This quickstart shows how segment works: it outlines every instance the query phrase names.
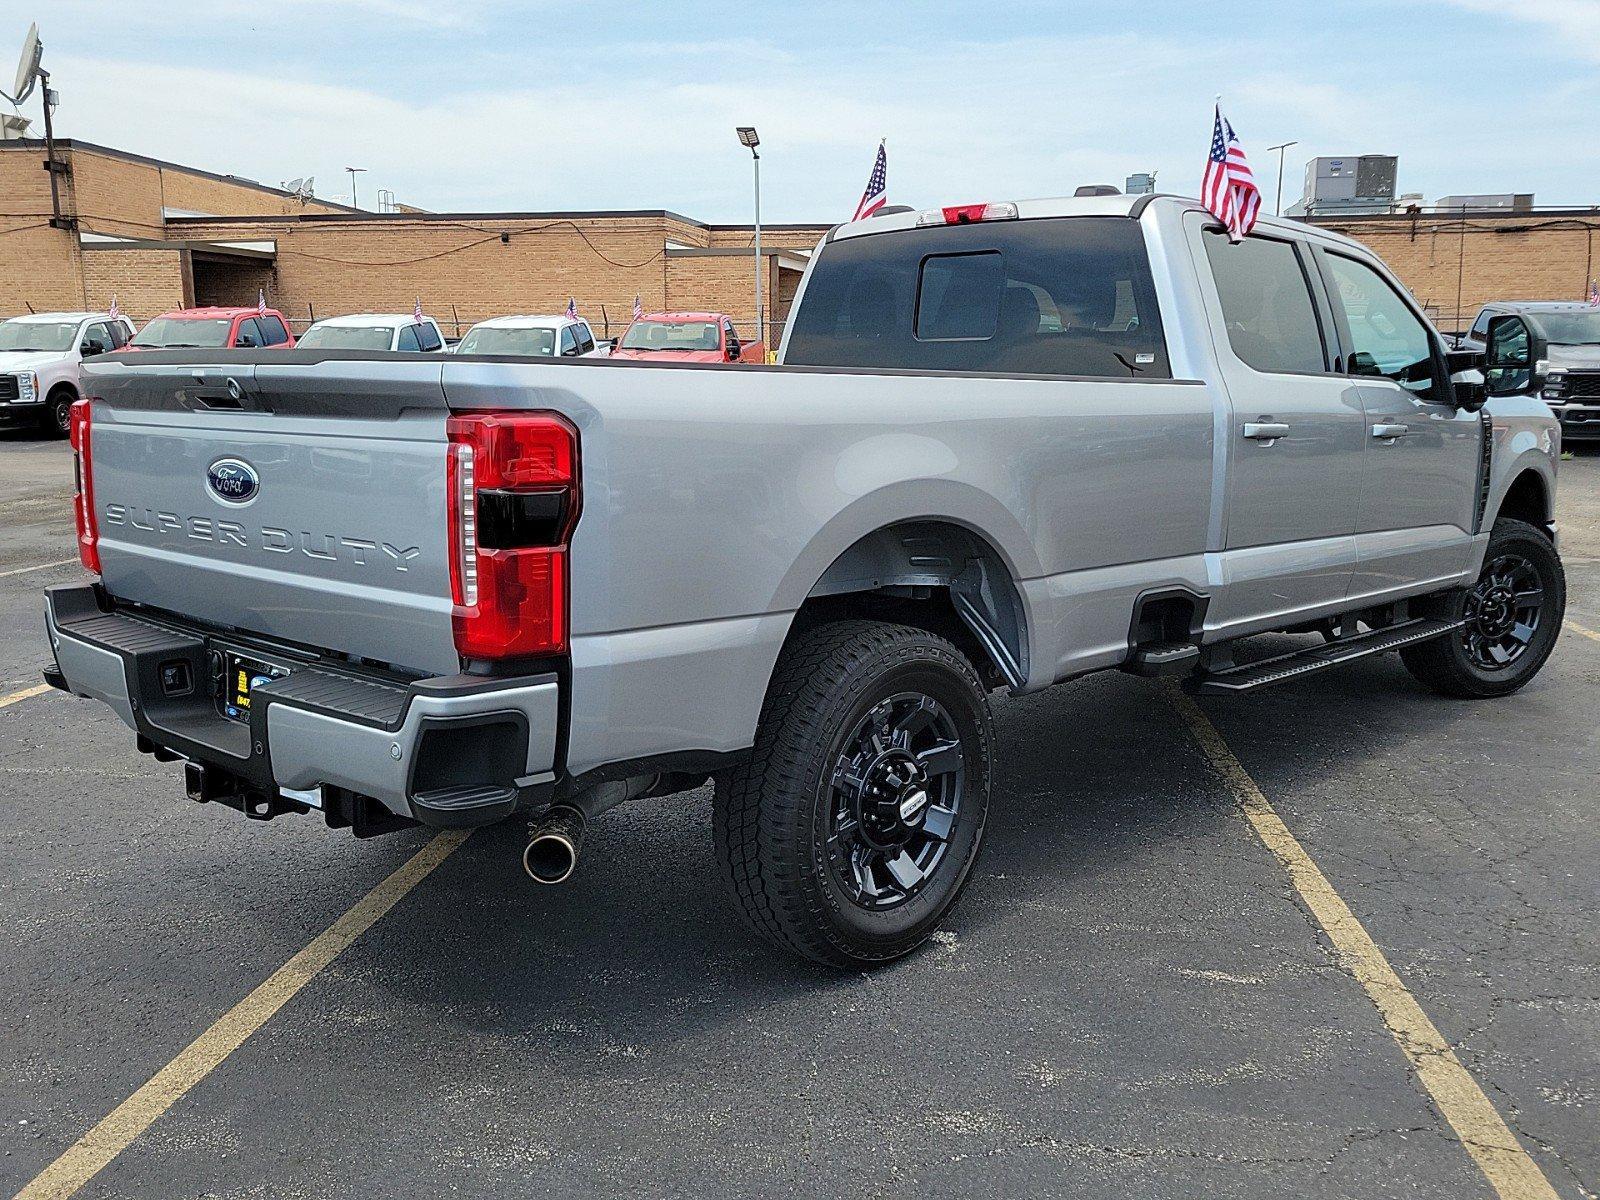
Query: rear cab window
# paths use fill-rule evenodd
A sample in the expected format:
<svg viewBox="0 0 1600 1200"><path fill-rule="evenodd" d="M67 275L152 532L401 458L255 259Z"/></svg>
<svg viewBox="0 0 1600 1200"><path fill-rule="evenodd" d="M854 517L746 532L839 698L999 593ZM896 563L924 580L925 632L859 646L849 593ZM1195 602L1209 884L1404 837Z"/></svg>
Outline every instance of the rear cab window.
<svg viewBox="0 0 1600 1200"><path fill-rule="evenodd" d="M870 234L836 241L823 249L794 315L785 360L789 364L991 374L1038 374L1113 379L1169 379L1171 373L1142 230L1133 218L1088 216L980 223Z"/></svg>

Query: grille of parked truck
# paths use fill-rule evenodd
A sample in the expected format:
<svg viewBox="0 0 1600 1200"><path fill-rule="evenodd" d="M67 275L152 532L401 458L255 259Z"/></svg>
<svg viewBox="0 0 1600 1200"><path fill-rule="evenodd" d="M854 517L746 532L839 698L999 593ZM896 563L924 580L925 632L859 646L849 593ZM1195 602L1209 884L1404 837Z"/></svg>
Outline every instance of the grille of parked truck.
<svg viewBox="0 0 1600 1200"><path fill-rule="evenodd" d="M1527 684L1552 651L1566 602L1552 513L1561 432L1524 374L1479 375L1442 341L1385 266L1355 242L1304 224L1266 219L1236 247L1196 202L1170 197L1099 196L899 212L838 227L819 245L795 298L777 367L579 357L532 360L328 351L191 351L110 356L88 361L74 420L81 557L99 581L48 590L54 685L110 704L149 754L183 761L189 795L261 818L314 812L363 836L410 823L464 827L525 815L528 873L551 883L569 876L595 817L613 804L714 781L714 856L736 906L754 930L802 956L849 967L888 961L924 942L964 888L989 821L995 750L989 693L1026 693L1098 670L1174 676L1204 694L1247 691L1393 650L1416 677L1449 697L1501 697ZM1292 653L1248 639L1281 632L1308 635Z"/></svg>

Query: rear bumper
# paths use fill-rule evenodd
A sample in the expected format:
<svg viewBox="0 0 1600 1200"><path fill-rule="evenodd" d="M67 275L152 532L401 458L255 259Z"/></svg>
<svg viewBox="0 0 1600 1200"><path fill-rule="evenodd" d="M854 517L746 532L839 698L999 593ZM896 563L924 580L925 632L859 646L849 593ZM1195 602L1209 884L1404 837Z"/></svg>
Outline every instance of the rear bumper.
<svg viewBox="0 0 1600 1200"><path fill-rule="evenodd" d="M223 800L253 816L271 816L288 809L322 808L336 824L332 797L346 813L354 800L376 802L386 813L441 828L490 824L552 789L557 752L561 684L554 673L508 678L457 676L403 682L305 656L295 657L163 617L111 610L97 586L67 585L47 590L47 624L57 666L48 681L72 693L105 702L138 736L140 749L189 762L189 791L198 800ZM223 717L216 700L222 654L226 649L291 666L290 673L254 689L248 723Z"/></svg>

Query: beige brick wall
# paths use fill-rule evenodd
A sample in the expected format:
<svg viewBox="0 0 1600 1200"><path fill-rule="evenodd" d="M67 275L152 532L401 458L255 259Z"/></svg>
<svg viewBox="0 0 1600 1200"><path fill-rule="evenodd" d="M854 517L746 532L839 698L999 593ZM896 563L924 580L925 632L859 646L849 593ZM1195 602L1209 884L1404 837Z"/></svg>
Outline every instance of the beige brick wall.
<svg viewBox="0 0 1600 1200"><path fill-rule="evenodd" d="M194 299L189 255L187 251L159 249L87 249L82 253L86 290L83 307L97 310L108 308L114 295L120 309L140 324L159 313L192 304Z"/></svg>
<svg viewBox="0 0 1600 1200"><path fill-rule="evenodd" d="M1443 330L1464 328L1486 301L1514 299L1583 299L1589 279L1600 271L1595 255L1600 248L1600 212L1582 216L1552 217L1524 214L1469 216L1464 223L1451 216L1419 214L1415 222L1404 218L1315 222L1363 242L1389 264Z"/></svg>

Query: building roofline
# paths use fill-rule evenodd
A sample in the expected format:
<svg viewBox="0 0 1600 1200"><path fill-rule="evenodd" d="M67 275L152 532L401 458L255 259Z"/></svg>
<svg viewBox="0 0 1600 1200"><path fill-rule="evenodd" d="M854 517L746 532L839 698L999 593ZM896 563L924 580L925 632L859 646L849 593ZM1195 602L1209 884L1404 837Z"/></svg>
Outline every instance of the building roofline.
<svg viewBox="0 0 1600 1200"><path fill-rule="evenodd" d="M122 160L180 172L220 182L227 183L287 199L299 199L299 194L243 177L219 173L74 138L58 138L54 140L57 149L80 150ZM45 149L44 139L29 138L0 142L0 149L16 147L32 151ZM343 205L336 201L312 197L312 202L336 208L352 214L364 211Z"/></svg>
<svg viewBox="0 0 1600 1200"><path fill-rule="evenodd" d="M455 223L493 221L551 221L597 219L636 219L673 221L710 232L753 231L754 225L710 224L667 209L602 209L596 210L417 212L384 213L355 210L327 213L311 212L246 216L167 216L166 223L173 226L219 224L249 224L267 221L307 224L351 222L380 224L389 223ZM763 223L763 231L809 231L829 228L825 223L799 222L795 223Z"/></svg>

